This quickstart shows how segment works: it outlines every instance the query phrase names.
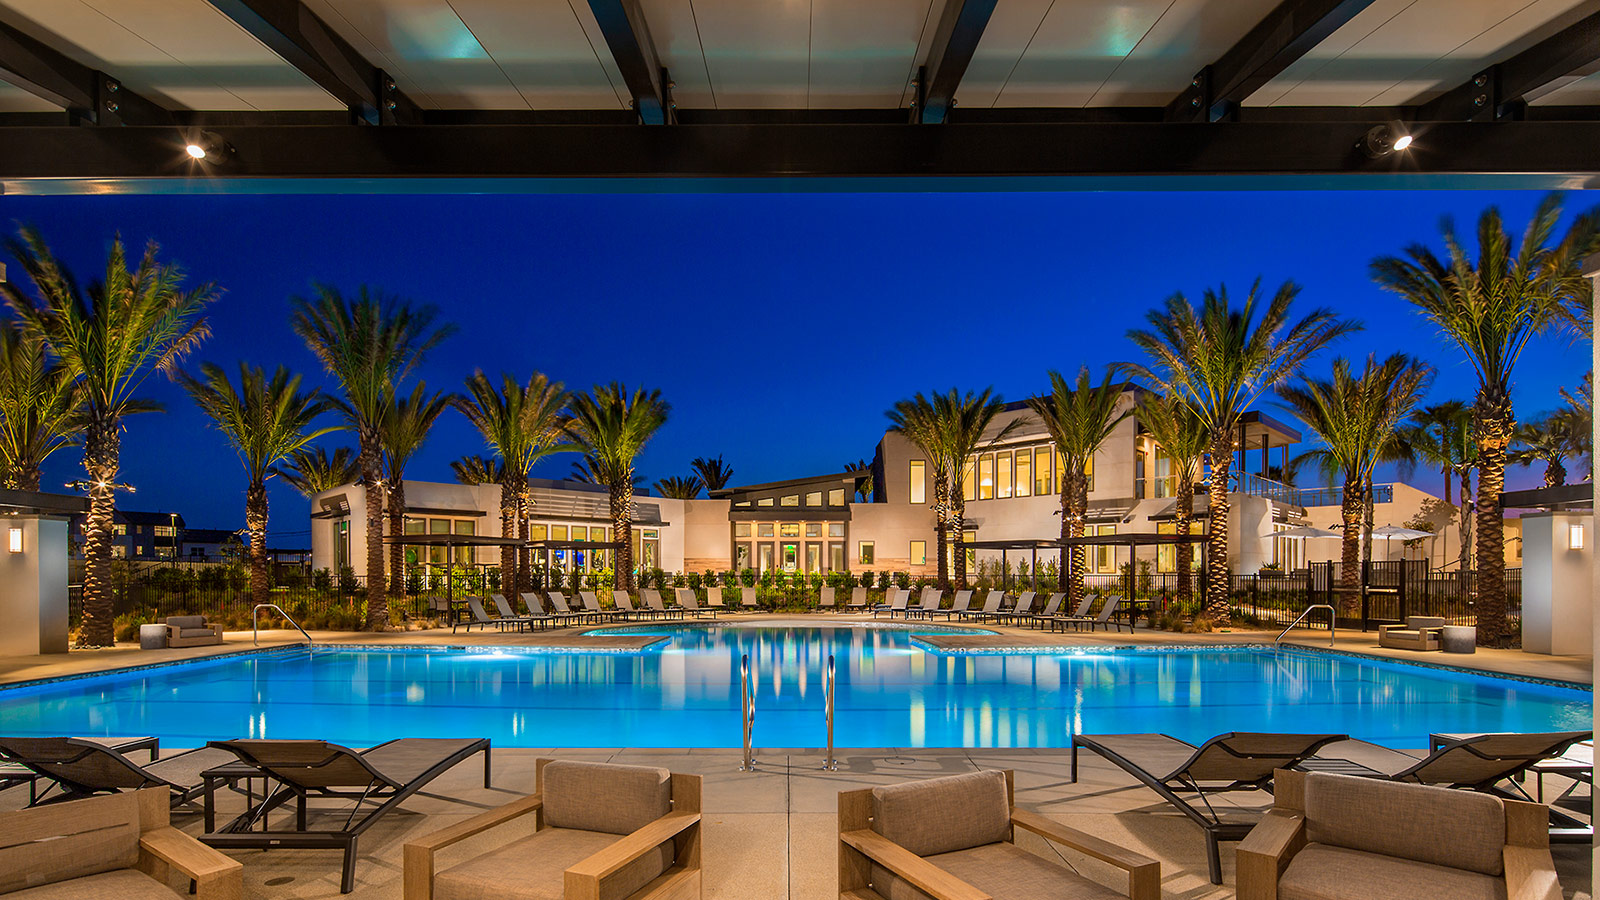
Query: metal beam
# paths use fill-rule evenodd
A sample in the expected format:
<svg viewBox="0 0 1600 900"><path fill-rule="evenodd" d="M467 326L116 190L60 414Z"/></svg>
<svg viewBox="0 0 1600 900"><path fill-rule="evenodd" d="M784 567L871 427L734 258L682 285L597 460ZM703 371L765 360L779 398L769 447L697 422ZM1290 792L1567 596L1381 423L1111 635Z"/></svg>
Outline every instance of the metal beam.
<svg viewBox="0 0 1600 900"><path fill-rule="evenodd" d="M364 124L408 124L417 120L417 107L382 69L370 62L299 0L208 0L217 9L347 107L354 122Z"/></svg>
<svg viewBox="0 0 1600 900"><path fill-rule="evenodd" d="M1231 118L1244 100L1371 4L1374 0L1284 0L1232 47L1194 77L1189 86L1167 105L1167 119L1176 122L1219 121Z"/></svg>
<svg viewBox="0 0 1600 900"><path fill-rule="evenodd" d="M1186 183L1241 183L1268 185L1410 184L1414 186L1488 184L1578 188L1600 186L1600 122L1435 123L1419 133L1412 150L1371 161L1354 148L1372 122L1181 124L1124 123L968 125L957 123L936 129L894 125L703 125L656 129L625 125L414 126L401 129L261 126L215 129L235 152L219 165L186 163L179 132L172 128L93 129L19 126L7 129L0 143L0 193L25 190L29 179L109 179L134 184L155 180L207 190L208 179L546 179L596 184L605 179L878 179L881 185L900 179L939 179L957 191L967 178L1010 179L1024 188L1061 177L1206 176Z"/></svg>
<svg viewBox="0 0 1600 900"><path fill-rule="evenodd" d="M82 64L42 42L4 23L0 23L0 79L66 109L71 123L93 125L158 124L170 121L170 116L161 106L124 87L118 79Z"/></svg>
<svg viewBox="0 0 1600 900"><path fill-rule="evenodd" d="M1419 107L1419 118L1436 121L1489 121L1508 118L1521 118L1527 101L1536 98L1541 90L1575 73L1584 72L1600 60L1600 13L1594 13L1516 55L1477 73L1464 84Z"/></svg>
<svg viewBox="0 0 1600 900"><path fill-rule="evenodd" d="M996 5L996 0L947 0L927 55L918 73L918 101L912 109L912 122L925 124L944 123L955 102L955 94Z"/></svg>
<svg viewBox="0 0 1600 900"><path fill-rule="evenodd" d="M668 124L674 121L673 105L670 96L671 81L665 67L661 64L652 41L646 21L638 0L589 0L589 4L617 66L631 95L633 106L643 124Z"/></svg>

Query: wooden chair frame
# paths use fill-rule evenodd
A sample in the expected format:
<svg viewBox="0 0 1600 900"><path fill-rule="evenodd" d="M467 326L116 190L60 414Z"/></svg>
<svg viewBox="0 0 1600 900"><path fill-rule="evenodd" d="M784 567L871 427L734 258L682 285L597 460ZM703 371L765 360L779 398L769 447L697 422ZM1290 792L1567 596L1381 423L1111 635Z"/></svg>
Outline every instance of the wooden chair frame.
<svg viewBox="0 0 1600 900"><path fill-rule="evenodd" d="M569 900L598 900L602 884L616 872L669 839L675 844L675 863L667 871L630 896L627 900L688 900L701 898L701 775L670 774L671 812L620 838L614 844L567 869L564 874L564 896ZM403 900L432 900L438 851L530 813L535 816L535 830L546 828L543 807L544 769L552 760L543 757L536 761L536 792L403 845Z"/></svg>
<svg viewBox="0 0 1600 900"><path fill-rule="evenodd" d="M871 788L839 793L839 828L838 867L840 900L884 900L870 885L870 866L874 861L936 900L991 900L989 895L871 830L873 803ZM1003 770L1011 813L1011 830L1006 841L1014 843L1015 829L1020 828L1100 860L1127 873L1126 895L1132 900L1161 900L1159 862L1038 814L1015 807L1013 770Z"/></svg>

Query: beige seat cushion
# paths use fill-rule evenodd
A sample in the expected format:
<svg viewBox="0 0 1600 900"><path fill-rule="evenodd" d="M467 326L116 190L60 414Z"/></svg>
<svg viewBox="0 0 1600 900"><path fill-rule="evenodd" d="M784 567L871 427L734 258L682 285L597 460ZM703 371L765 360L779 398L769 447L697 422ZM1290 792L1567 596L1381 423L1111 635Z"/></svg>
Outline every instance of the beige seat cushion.
<svg viewBox="0 0 1600 900"><path fill-rule="evenodd" d="M435 877L434 900L564 900L564 870L610 846L620 838L617 834L546 827L532 835L445 870ZM669 841L620 870L602 883L601 900L623 900L666 871L673 861L673 846Z"/></svg>
<svg viewBox="0 0 1600 900"><path fill-rule="evenodd" d="M995 843L929 857L927 861L999 900L1125 900L1123 895L1077 874L1064 866L1047 860L1009 843ZM869 874L874 890L888 900L927 900L928 896L909 883L877 865L871 865Z"/></svg>
<svg viewBox="0 0 1600 900"><path fill-rule="evenodd" d="M872 789L874 817L873 830L916 855L924 857L1004 841L1010 837L1010 809L1004 774L998 771L982 771Z"/></svg>
<svg viewBox="0 0 1600 900"><path fill-rule="evenodd" d="M545 766L543 787L545 820L551 827L603 832L620 835L628 834L669 813L671 806L670 772L660 768L568 761L553 761Z"/></svg>
<svg viewBox="0 0 1600 900"><path fill-rule="evenodd" d="M1308 841L1494 876L1502 875L1505 828L1504 807L1497 798L1476 792L1313 772L1307 777L1305 794Z"/></svg>
<svg viewBox="0 0 1600 900"><path fill-rule="evenodd" d="M1295 855L1279 881L1278 900L1415 900L1419 898L1449 898L1453 900L1506 900L1504 881L1487 875L1343 848L1311 843Z"/></svg>
<svg viewBox="0 0 1600 900"><path fill-rule="evenodd" d="M205 616L195 615L193 616L170 616L166 618L165 623L170 627L175 627L181 630L188 629L197 629L206 627Z"/></svg>
<svg viewBox="0 0 1600 900"><path fill-rule="evenodd" d="M129 869L98 874L5 894L6 900L178 900L178 895L173 890L138 871Z"/></svg>
<svg viewBox="0 0 1600 900"><path fill-rule="evenodd" d="M0 815L0 894L134 867L139 851L137 795L124 793L29 808Z"/></svg>

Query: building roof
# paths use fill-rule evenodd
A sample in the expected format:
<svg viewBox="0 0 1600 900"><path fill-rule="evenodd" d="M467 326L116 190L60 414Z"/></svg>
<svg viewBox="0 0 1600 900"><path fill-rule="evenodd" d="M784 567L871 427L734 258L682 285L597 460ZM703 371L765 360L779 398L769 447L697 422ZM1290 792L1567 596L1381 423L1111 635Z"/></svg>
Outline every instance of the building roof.
<svg viewBox="0 0 1600 900"><path fill-rule="evenodd" d="M848 486L853 490L855 485L872 476L870 469L862 469L783 480L779 481L723 488L707 492L712 499L723 499L748 495L775 493L816 485L825 485L831 489L841 485Z"/></svg>
<svg viewBox="0 0 1600 900"><path fill-rule="evenodd" d="M175 524L179 527L184 527L182 514L166 512L151 512L116 509L114 520L127 524L170 526Z"/></svg>

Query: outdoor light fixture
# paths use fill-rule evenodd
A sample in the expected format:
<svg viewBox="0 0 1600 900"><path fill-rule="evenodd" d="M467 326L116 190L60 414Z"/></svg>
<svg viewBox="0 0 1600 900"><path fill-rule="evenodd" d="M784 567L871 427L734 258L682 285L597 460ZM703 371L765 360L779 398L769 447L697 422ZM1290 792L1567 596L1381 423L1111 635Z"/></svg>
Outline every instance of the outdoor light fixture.
<svg viewBox="0 0 1600 900"><path fill-rule="evenodd" d="M1584 546L1584 526L1580 523L1569 524L1569 549L1576 550L1581 550Z"/></svg>
<svg viewBox="0 0 1600 900"><path fill-rule="evenodd" d="M21 553L23 550L23 528L12 525L9 529L8 550L12 553Z"/></svg>
<svg viewBox="0 0 1600 900"><path fill-rule="evenodd" d="M1413 137L1402 124L1396 120L1388 123L1372 127L1356 144L1357 149L1370 159L1378 159L1389 155L1397 151L1404 151L1413 145Z"/></svg>
<svg viewBox="0 0 1600 900"><path fill-rule="evenodd" d="M234 153L234 148L218 134L208 131L202 131L191 135L185 146L185 152L193 161L217 164L226 162Z"/></svg>

